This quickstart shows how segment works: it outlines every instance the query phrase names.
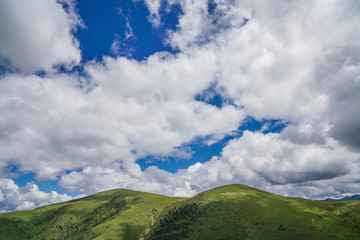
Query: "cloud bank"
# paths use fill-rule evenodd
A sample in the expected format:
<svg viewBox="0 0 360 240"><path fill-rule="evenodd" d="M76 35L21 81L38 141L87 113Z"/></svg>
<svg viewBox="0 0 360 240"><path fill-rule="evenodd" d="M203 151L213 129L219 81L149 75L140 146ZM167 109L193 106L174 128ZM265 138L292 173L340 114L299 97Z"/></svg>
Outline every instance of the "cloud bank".
<svg viewBox="0 0 360 240"><path fill-rule="evenodd" d="M0 179L0 213L4 213L13 210L18 211L31 209L45 205L57 203L71 200L74 199L66 194L59 194L54 191L47 193L39 190L37 185L33 183L28 183L25 187L20 187L14 183L14 181L10 179Z"/></svg>

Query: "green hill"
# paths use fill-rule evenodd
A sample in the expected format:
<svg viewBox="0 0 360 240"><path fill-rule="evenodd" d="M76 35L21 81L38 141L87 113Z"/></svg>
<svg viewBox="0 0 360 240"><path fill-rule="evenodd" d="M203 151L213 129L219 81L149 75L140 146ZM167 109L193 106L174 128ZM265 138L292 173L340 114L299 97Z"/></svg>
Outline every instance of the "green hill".
<svg viewBox="0 0 360 240"><path fill-rule="evenodd" d="M229 185L203 192L191 198L173 198L155 194L126 190L113 190L93 195L89 197L64 203L47 206L30 211L15 212L0 215L0 239L140 239L147 240L204 239L208 240L264 239L360 239L360 201L345 201L341 202L323 201L314 201L296 198L291 198L279 196L241 185Z"/></svg>
<svg viewBox="0 0 360 240"><path fill-rule="evenodd" d="M0 215L0 240L20 239L22 240L29 239L127 239L125 240L139 239L140 235L146 232L151 225L162 211L165 206L185 199L135 191L122 189L103 192L84 198L63 203L46 206L34 210L14 212Z"/></svg>
<svg viewBox="0 0 360 240"><path fill-rule="evenodd" d="M338 239L360 239L360 201L344 202L314 201L296 198L291 198L279 196L241 185L229 185L201 193L192 198L182 202L176 203L166 208L154 225L146 239L150 240L161 239L201 239L213 240L257 239Z"/></svg>

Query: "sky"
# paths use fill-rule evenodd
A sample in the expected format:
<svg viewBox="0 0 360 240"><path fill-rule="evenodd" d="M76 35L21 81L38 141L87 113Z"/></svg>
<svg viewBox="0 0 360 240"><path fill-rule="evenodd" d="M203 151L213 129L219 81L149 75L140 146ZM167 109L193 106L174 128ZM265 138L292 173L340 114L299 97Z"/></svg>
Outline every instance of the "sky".
<svg viewBox="0 0 360 240"><path fill-rule="evenodd" d="M174 196L192 196L202 191L226 184L243 184L281 195L314 199L337 198L360 193L360 2L356 0L296 0L292 1L272 0L102 0L0 0L0 213L31 209L44 205L69 200L108 189L125 188Z"/></svg>

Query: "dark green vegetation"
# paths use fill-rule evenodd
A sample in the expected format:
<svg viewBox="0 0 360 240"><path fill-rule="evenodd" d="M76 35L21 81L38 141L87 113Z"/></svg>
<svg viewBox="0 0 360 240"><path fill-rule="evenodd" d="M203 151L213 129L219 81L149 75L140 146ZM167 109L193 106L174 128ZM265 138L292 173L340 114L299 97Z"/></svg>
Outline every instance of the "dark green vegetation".
<svg viewBox="0 0 360 240"><path fill-rule="evenodd" d="M173 198L154 194L125 190L114 190L101 193L82 199L44 207L30 211L16 212L0 215L0 239L140 239L149 240L202 239L206 240L267 239L360 239L360 201L337 202L329 201L312 201L303 199L282 197L242 185L229 185L201 193L192 198Z"/></svg>

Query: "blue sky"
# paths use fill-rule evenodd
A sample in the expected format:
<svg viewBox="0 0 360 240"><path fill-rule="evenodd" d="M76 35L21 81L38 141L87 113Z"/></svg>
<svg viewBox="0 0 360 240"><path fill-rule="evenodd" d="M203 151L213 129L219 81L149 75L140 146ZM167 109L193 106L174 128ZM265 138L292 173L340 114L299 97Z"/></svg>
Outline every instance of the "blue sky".
<svg viewBox="0 0 360 240"><path fill-rule="evenodd" d="M122 55L133 58L140 61L144 59L150 55L159 51L173 51L173 49L163 43L166 36L166 30L171 29L175 29L178 22L177 16L181 13L178 7L172 7L170 12L164 14L164 20L162 25L158 28L153 28L151 23L147 19L149 12L143 2L124 1L108 0L101 4L95 1L78 1L78 10L80 15L86 26L86 27L79 29L75 35L79 40L81 44L83 61L87 61L95 59L101 60L103 55L113 56ZM119 53L112 52L110 47L115 39L119 39L121 44ZM130 34L130 30L133 35L127 39L126 34Z"/></svg>
<svg viewBox="0 0 360 240"><path fill-rule="evenodd" d="M360 58L357 39L360 30L359 7L357 1L334 1L326 5L320 1L281 3L274 1L255 1L125 0L90 1L86 0L63 0L17 1L5 0L0 3L0 149L0 212L29 209L113 188L127 188L176 196L191 196L201 191L226 184L235 183L245 184L278 194L316 199L344 196L359 193L360 154L359 125Z"/></svg>

